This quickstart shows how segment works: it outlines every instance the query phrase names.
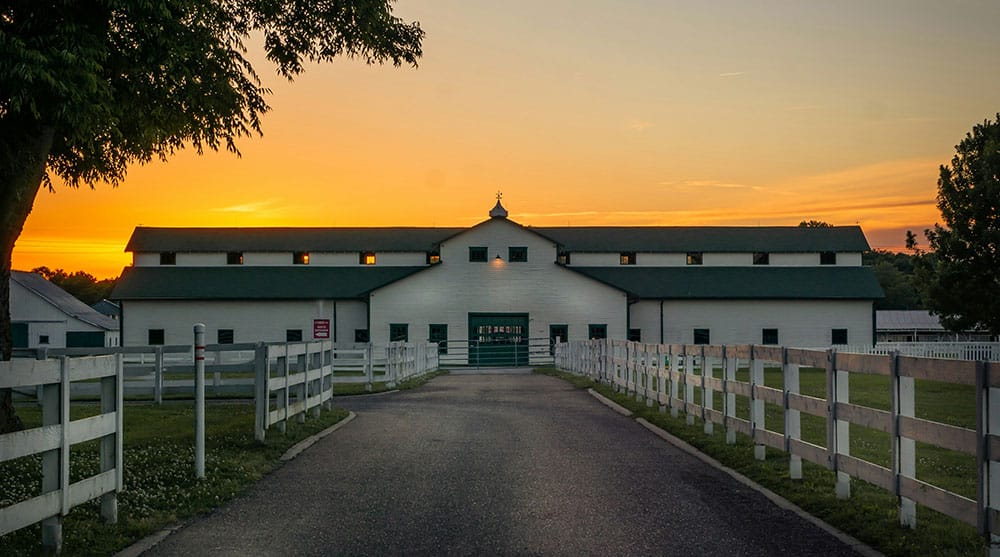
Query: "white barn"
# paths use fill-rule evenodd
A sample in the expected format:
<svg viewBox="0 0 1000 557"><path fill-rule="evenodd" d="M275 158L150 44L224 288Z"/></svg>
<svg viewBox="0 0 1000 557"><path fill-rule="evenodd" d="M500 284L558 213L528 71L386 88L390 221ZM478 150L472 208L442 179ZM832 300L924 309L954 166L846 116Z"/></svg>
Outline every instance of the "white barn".
<svg viewBox="0 0 1000 557"><path fill-rule="evenodd" d="M869 248L860 227L526 227L512 221L498 201L485 221L469 228L136 228L125 250L133 252L133 266L126 269L112 296L121 303L124 345L190 343L192 323L205 322L210 343L331 339L340 346L369 342L381 345L392 340L516 343L532 338L572 340L605 337L667 343L760 343L807 347L872 343L874 332L873 300L883 295L871 269L861 266L861 253Z"/></svg>
<svg viewBox="0 0 1000 557"><path fill-rule="evenodd" d="M10 304L13 348L23 348L112 347L119 345L119 333L118 322L98 312L38 274L12 270L10 284Z"/></svg>

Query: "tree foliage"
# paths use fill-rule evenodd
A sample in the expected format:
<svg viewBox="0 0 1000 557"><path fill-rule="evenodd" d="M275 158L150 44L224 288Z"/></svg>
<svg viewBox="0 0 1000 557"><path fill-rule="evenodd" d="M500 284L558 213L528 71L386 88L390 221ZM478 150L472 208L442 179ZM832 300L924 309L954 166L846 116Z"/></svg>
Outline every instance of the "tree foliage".
<svg viewBox="0 0 1000 557"><path fill-rule="evenodd" d="M798 227L811 228L832 228L833 225L824 221L814 220L804 220L799 223Z"/></svg>
<svg viewBox="0 0 1000 557"><path fill-rule="evenodd" d="M417 23L406 22L392 15L391 0L94 0L83 2L60 0L6 0L0 4L0 333L0 358L9 360L12 349L9 307L9 285L11 253L42 183L51 189L59 179L71 186L121 183L130 164L166 158L189 144L198 151L223 148L238 154L236 139L260 133L267 93L247 55L247 43L262 38L265 55L281 76L290 79L302 72L307 62L325 62L344 55L367 62L417 65L424 33ZM0 390L0 433L15 420L9 390Z"/></svg>
<svg viewBox="0 0 1000 557"><path fill-rule="evenodd" d="M871 266L886 296L875 301L875 310L908 310L925 309L915 282L913 256L905 253L896 253L886 250L876 249L863 253L863 265Z"/></svg>
<svg viewBox="0 0 1000 557"><path fill-rule="evenodd" d="M927 253L913 245L918 254L917 277L924 298L930 309L940 317L943 325L953 331L978 329L987 331L992 335L1000 334L1000 223L1000 113L995 121L986 120L975 126L958 145L950 166L941 165L938 183L937 204L944 222L924 231L932 253Z"/></svg>
<svg viewBox="0 0 1000 557"><path fill-rule="evenodd" d="M59 268L52 270L47 267L43 266L32 269L32 272L40 275L86 304L91 305L108 298L115 285L117 279L105 279L99 280L92 275L83 271L77 271L69 273Z"/></svg>

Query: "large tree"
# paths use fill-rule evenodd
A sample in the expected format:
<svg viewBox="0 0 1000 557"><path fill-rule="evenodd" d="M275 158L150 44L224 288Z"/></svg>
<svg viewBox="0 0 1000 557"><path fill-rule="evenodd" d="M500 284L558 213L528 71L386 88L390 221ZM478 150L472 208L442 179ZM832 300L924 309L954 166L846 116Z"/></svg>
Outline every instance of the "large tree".
<svg viewBox="0 0 1000 557"><path fill-rule="evenodd" d="M945 328L955 331L977 329L988 331L992 335L1000 334L1000 223L1000 113L995 121L986 120L975 126L956 147L956 153L949 166L940 166L937 202L944 224L925 231L932 253L918 252L917 279L927 306L939 316ZM915 247L915 237L908 233L908 243Z"/></svg>
<svg viewBox="0 0 1000 557"><path fill-rule="evenodd" d="M290 79L302 71L305 63L328 61L340 56L359 58L369 63L417 64L424 33L418 25L393 16L389 0L8 0L0 4L0 357L6 361L11 355L9 284L11 253L40 187L62 182L72 187L107 182L115 186L123 180L130 164L165 158L187 145L197 150L223 148L238 154L236 139L260 133L260 117L269 109L264 97L268 94L247 56L246 42L262 40L266 56L281 76ZM9 392L0 392L0 432L16 426Z"/></svg>

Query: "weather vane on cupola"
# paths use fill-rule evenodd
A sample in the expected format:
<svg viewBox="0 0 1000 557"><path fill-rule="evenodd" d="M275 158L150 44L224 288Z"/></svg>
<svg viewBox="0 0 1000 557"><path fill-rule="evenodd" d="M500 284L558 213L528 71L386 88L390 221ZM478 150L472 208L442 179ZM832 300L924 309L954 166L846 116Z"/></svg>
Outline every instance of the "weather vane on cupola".
<svg viewBox="0 0 1000 557"><path fill-rule="evenodd" d="M489 215L492 218L506 218L508 214L507 210L503 207L501 203L502 193L498 190L496 195L497 201L494 207L490 210Z"/></svg>

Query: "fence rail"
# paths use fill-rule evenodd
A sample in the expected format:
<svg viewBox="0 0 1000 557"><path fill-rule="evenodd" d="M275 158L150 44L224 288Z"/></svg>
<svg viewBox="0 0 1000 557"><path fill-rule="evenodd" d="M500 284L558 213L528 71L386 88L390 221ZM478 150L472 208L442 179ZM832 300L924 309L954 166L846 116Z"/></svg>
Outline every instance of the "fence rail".
<svg viewBox="0 0 1000 557"><path fill-rule="evenodd" d="M836 472L835 494L842 499L850 496L850 478L858 478L888 490L900 498L899 518L902 525L915 527L917 503L977 527L994 547L1000 538L1000 366L988 362L935 359L898 355L876 355L752 345L729 346L644 344L613 340L599 340L557 344L554 358L559 369L584 374L671 411L672 415L686 414L689 425L701 418L705 433L712 433L715 423L725 427L727 443L736 443L736 432L752 437L756 459L764 459L766 446L788 452L790 476L794 479L802 478L802 458ZM975 430L918 418L915 414L916 379L974 386L977 414ZM977 498L969 498L916 478L916 445L918 441L976 457ZM850 455L850 426L854 424L886 433L891 437L891 465L887 467ZM892 400L888 411L856 404L850 400L850 377L859 374L888 376ZM818 368L826 374L826 399L800 393L800 368ZM801 439L801 414L826 419L826 446ZM783 433L768 428L765 419L765 404L781 406L784 424ZM783 381L781 390L764 385L764 367L780 368ZM749 399L749 415L737 416L736 397ZM749 381L737 381L737 371L746 367Z"/></svg>
<svg viewBox="0 0 1000 557"><path fill-rule="evenodd" d="M441 365L447 367L474 367L478 368L536 366L549 365L553 363L553 345L550 339L546 338L533 337L524 339L519 342L480 342L476 340L461 340L453 339L437 343Z"/></svg>
<svg viewBox="0 0 1000 557"><path fill-rule="evenodd" d="M42 426L0 436L0 462L33 455L41 455L41 495L0 508L0 535L42 522L42 544L47 551L60 552L62 544L62 519L73 507L95 498L101 498L101 516L107 522L117 522L117 493L123 489L122 435L123 431L123 367L121 354L90 357L37 360L23 359L0 363L0 388L39 387L42 407ZM100 473L70 484L70 446L100 439ZM100 396L100 414L75 421L70 419L70 387L75 382L98 380Z"/></svg>
<svg viewBox="0 0 1000 557"><path fill-rule="evenodd" d="M843 346L834 347L840 352L886 355L897 353L906 356L963 360L1000 362L1000 343L992 342L880 342L875 345Z"/></svg>

